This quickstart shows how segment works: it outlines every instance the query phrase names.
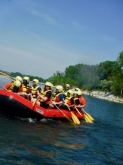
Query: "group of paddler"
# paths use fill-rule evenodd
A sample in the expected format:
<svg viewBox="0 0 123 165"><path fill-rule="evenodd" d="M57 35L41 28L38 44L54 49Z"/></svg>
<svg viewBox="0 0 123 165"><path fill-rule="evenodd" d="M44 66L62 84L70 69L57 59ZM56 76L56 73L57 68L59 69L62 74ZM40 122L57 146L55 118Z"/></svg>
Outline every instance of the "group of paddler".
<svg viewBox="0 0 123 165"><path fill-rule="evenodd" d="M62 111L61 109L63 109L67 110L71 112L73 121L77 124L79 124L80 123L78 118L77 117L71 110L76 111L81 115L81 113L84 113L85 115L85 121L91 123L93 123L93 119L94 120L89 114L85 112L83 108L86 106L86 102L83 96L82 97L82 92L79 88L71 89L70 90L70 85L68 84L65 85L65 89L60 85L55 86L55 92L53 89L54 87L52 83L50 82L45 82L44 84L44 88L40 87L39 84L39 80L37 79L33 79L32 84L32 86L29 85L30 80L28 76L26 76L22 78L20 76L16 76L13 81L5 85L4 85L3 89L9 91L14 92L31 101L33 105L37 104L44 108L48 108L51 107L55 109L56 107L64 115L65 115ZM65 116L66 118L68 117L66 116Z"/></svg>

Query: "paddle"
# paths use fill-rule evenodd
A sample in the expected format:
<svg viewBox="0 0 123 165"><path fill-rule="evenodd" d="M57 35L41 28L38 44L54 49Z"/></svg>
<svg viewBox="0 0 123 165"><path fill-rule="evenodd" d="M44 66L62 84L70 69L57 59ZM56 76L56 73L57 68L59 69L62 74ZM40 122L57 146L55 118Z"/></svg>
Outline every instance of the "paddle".
<svg viewBox="0 0 123 165"><path fill-rule="evenodd" d="M71 111L69 107L65 104L70 112L71 112L72 118L75 124L80 124L80 122L77 116Z"/></svg>
<svg viewBox="0 0 123 165"><path fill-rule="evenodd" d="M90 118L90 120L94 121L94 119L91 115L86 112L85 111L82 107L82 111Z"/></svg>
<svg viewBox="0 0 123 165"><path fill-rule="evenodd" d="M76 108L78 107L75 107L76 111L82 116L82 115L78 109Z"/></svg>
<svg viewBox="0 0 123 165"><path fill-rule="evenodd" d="M92 123L90 120L94 121L92 120L95 120L88 114L84 111L84 108L83 110L84 114L85 114L89 117L86 117L86 121ZM77 108L76 106L75 108L80 115L82 116L82 115L78 109ZM89 118L89 119L88 120L88 118Z"/></svg>
<svg viewBox="0 0 123 165"><path fill-rule="evenodd" d="M82 109L83 112L85 117L85 121L89 123L93 123L93 122L88 116L84 110Z"/></svg>
<svg viewBox="0 0 123 165"><path fill-rule="evenodd" d="M10 78L14 80L16 79L11 76L5 73L1 72L0 73L0 74L8 78Z"/></svg>
<svg viewBox="0 0 123 165"><path fill-rule="evenodd" d="M31 99L33 103L32 104L32 111L36 103L39 99L39 98L38 96L35 100L32 96ZM34 100L33 102L32 97Z"/></svg>
<svg viewBox="0 0 123 165"><path fill-rule="evenodd" d="M5 73L1 72L0 73L0 74L8 78L10 78L14 80L15 80L15 78ZM38 82L42 85L44 85L44 83L40 82ZM31 80L30 82L32 82Z"/></svg>
<svg viewBox="0 0 123 165"><path fill-rule="evenodd" d="M62 110L60 110L58 106L54 105L65 117L67 120L73 123L73 121L68 117L64 114Z"/></svg>
<svg viewBox="0 0 123 165"><path fill-rule="evenodd" d="M33 103L32 104L32 111L34 107L38 99L35 99Z"/></svg>

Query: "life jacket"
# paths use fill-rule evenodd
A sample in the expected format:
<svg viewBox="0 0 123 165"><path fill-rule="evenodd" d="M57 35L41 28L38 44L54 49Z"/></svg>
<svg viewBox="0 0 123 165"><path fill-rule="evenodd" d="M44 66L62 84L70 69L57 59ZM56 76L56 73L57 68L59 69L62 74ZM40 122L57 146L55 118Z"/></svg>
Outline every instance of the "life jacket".
<svg viewBox="0 0 123 165"><path fill-rule="evenodd" d="M58 96L63 93L57 93L59 94L55 93L52 99L52 101L59 102L61 101Z"/></svg>
<svg viewBox="0 0 123 165"><path fill-rule="evenodd" d="M79 96L79 101L81 105L85 105L86 107L86 102L84 98L81 96L80 98Z"/></svg>
<svg viewBox="0 0 123 165"><path fill-rule="evenodd" d="M67 95L68 90L64 90L64 94Z"/></svg>
<svg viewBox="0 0 123 165"><path fill-rule="evenodd" d="M8 91L12 92L14 87L14 86L13 82Z"/></svg>
<svg viewBox="0 0 123 165"><path fill-rule="evenodd" d="M33 87L32 85L31 90L31 91L33 98L36 98L37 96L37 90L39 87L40 86Z"/></svg>
<svg viewBox="0 0 123 165"><path fill-rule="evenodd" d="M66 104L71 105L71 102L70 101L72 97L70 96L71 97L66 97L64 101L65 101Z"/></svg>
<svg viewBox="0 0 123 165"><path fill-rule="evenodd" d="M29 86L25 86L23 83L21 87L21 92L22 94L26 94L29 93Z"/></svg>
<svg viewBox="0 0 123 165"><path fill-rule="evenodd" d="M7 84L2 88L4 88L9 91L10 91L10 88L13 84L13 82Z"/></svg>
<svg viewBox="0 0 123 165"><path fill-rule="evenodd" d="M76 105L80 104L79 98L73 98L72 96L71 101L72 106L73 104Z"/></svg>
<svg viewBox="0 0 123 165"><path fill-rule="evenodd" d="M16 93L20 92L19 91L19 87L16 87L14 84L14 82L10 87L8 91Z"/></svg>
<svg viewBox="0 0 123 165"><path fill-rule="evenodd" d="M51 97L49 98L45 101L43 99L40 99L39 101L47 104L50 104L51 103ZM52 93L52 90L47 90L47 91L41 90L41 92L40 95L44 97L46 96L47 92L51 91L51 93ZM52 94L51 94L52 95Z"/></svg>

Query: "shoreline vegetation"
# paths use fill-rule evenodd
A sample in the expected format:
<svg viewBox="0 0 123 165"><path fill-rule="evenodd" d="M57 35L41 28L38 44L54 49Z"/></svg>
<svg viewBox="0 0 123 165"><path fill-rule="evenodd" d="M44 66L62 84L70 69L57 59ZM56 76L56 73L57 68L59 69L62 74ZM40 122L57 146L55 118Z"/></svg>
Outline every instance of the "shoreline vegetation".
<svg viewBox="0 0 123 165"><path fill-rule="evenodd" d="M110 92L96 91L97 90L94 91L82 90L82 93L85 95L91 96L99 99L107 100L113 102L122 103L123 105L123 97L116 96L114 95ZM0 77L3 77L3 75L0 75Z"/></svg>
<svg viewBox="0 0 123 165"><path fill-rule="evenodd" d="M85 95L87 95L97 98L110 101L113 102L122 103L123 105L123 98L113 95L111 92L107 92L97 91L88 91L86 90L81 92Z"/></svg>

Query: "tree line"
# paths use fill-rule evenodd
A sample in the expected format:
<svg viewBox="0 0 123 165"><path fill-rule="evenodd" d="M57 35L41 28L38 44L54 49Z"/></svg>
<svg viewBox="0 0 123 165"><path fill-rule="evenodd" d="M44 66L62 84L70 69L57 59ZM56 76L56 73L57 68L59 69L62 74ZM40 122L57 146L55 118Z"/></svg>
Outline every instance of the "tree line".
<svg viewBox="0 0 123 165"><path fill-rule="evenodd" d="M98 90L108 92L112 92L114 95L121 96L123 97L123 51L121 52L120 52L118 57L116 61L109 61L101 62L100 64L96 65L92 65L78 64L74 66L70 66L65 69L65 72L62 73L58 71L57 72L53 74L54 75L47 80L50 81L55 85L60 84L64 86L67 83L71 85L71 87L78 87L84 90L92 91L93 90Z"/></svg>

